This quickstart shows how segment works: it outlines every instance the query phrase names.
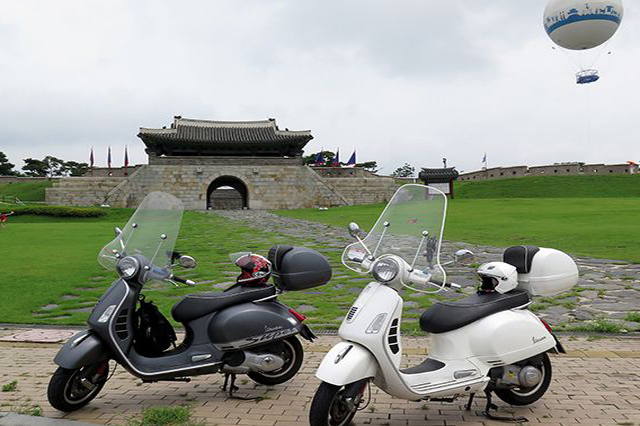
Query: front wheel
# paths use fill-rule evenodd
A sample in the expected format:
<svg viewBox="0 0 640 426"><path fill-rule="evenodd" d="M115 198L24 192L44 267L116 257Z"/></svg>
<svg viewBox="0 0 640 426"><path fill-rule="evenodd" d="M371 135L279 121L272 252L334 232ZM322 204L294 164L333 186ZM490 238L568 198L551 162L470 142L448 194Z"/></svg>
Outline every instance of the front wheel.
<svg viewBox="0 0 640 426"><path fill-rule="evenodd" d="M520 406L530 405L540 399L548 389L552 376L552 368L548 353L544 353L543 352L541 362L534 367L541 369L542 377L538 384L530 388L522 388L500 389L495 390L496 395L503 401L511 405Z"/></svg>
<svg viewBox="0 0 640 426"><path fill-rule="evenodd" d="M304 354L303 348L300 342L294 335L281 341L262 348L260 352L272 353L283 358L284 362L283 366L275 371L265 372L251 372L247 373L252 380L260 384L271 386L285 383L295 376L302 365Z"/></svg>
<svg viewBox="0 0 640 426"><path fill-rule="evenodd" d="M322 382L318 388L312 402L309 415L309 422L311 426L344 426L349 425L357 412L363 396L368 380L365 379L346 386L338 386Z"/></svg>
<svg viewBox="0 0 640 426"><path fill-rule="evenodd" d="M47 393L49 402L51 406L60 411L69 412L77 410L85 406L98 395L106 382L109 368L108 361L76 369L67 369L59 367L53 375L50 380Z"/></svg>

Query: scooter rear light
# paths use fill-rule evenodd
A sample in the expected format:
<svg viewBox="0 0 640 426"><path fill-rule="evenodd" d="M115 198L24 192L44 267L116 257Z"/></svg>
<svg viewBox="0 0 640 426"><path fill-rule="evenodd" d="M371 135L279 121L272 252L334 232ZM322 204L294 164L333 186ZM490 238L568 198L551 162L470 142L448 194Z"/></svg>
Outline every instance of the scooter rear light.
<svg viewBox="0 0 640 426"><path fill-rule="evenodd" d="M544 319L540 318L539 319L545 327L549 333L552 333L552 329L551 327Z"/></svg>
<svg viewBox="0 0 640 426"><path fill-rule="evenodd" d="M303 322L306 318L306 316L296 311L292 308L290 308L289 311L298 321Z"/></svg>

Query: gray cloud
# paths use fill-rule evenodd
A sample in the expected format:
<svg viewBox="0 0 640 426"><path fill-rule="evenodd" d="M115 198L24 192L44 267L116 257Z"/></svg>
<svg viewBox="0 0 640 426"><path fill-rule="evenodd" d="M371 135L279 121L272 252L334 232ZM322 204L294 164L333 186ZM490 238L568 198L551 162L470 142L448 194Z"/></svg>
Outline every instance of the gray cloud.
<svg viewBox="0 0 640 426"><path fill-rule="evenodd" d="M0 19L0 86L1 106L0 148L17 164L22 158L52 155L86 162L90 146L94 146L101 164L111 144L116 160L127 143L133 161L144 162L143 144L135 137L138 126L153 127L168 124L174 114L209 119L261 119L275 116L282 127L312 130L315 137L308 150L340 148L346 156L356 146L360 160L378 159L388 173L406 160L418 166L438 166L442 155L465 171L479 167L483 152L487 151L491 165L536 164L560 161L624 161L638 157L634 118L638 115L637 82L639 19L629 3L623 26L600 61L603 80L586 88L574 85L570 59L553 49L541 26L544 0L521 2L509 0L398 1L238 1L138 2L75 1L54 2L27 1L7 3Z"/></svg>

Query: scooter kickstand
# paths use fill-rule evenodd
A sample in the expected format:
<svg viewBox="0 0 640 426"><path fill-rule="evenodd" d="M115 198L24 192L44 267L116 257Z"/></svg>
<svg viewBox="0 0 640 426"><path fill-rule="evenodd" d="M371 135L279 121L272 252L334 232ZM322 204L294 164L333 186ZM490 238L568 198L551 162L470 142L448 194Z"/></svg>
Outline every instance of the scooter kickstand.
<svg viewBox="0 0 640 426"><path fill-rule="evenodd" d="M236 375L235 373L225 373L225 378L224 383L221 389L224 391L227 391L227 385L228 387L228 394L229 398L234 399L249 401L254 400L262 400L262 397L239 397L234 395L235 390L236 392L240 388L235 385Z"/></svg>
<svg viewBox="0 0 640 426"><path fill-rule="evenodd" d="M466 405L465 406L465 410L470 412L472 404L475 394L476 393L471 393L468 401Z"/></svg>
<svg viewBox="0 0 640 426"><path fill-rule="evenodd" d="M492 402L492 398L491 391L485 390L485 394L487 399L487 403L485 409L482 413L482 415L492 420L510 422L519 423L523 423L528 422L528 419L524 417L516 417L496 416L491 414L489 410L496 410L499 408L494 404ZM470 399L470 403L473 397L473 395Z"/></svg>

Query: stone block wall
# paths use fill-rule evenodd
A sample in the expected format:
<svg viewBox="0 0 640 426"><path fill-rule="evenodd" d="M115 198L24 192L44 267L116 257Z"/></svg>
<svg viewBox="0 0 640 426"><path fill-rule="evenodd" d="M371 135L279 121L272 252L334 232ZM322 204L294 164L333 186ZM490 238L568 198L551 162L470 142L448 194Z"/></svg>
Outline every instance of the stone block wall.
<svg viewBox="0 0 640 426"><path fill-rule="evenodd" d="M52 188L47 189L46 199L50 204L72 205L93 205L105 203L115 207L136 207L149 192L162 191L170 193L182 200L186 209L201 210L206 209L209 186L215 179L224 176L232 176L241 180L247 187L249 209L281 209L308 208L380 202L388 200L398 186L393 179L372 175L368 177L322 178L311 167L286 164L282 165L181 165L144 165L126 178L102 177L63 178Z"/></svg>
<svg viewBox="0 0 640 426"><path fill-rule="evenodd" d="M635 174L639 172L637 164L595 164L573 163L567 163L563 164L558 164L528 167L526 166L504 167L498 167L461 174L458 179L462 181L485 180L531 176L578 175L628 174Z"/></svg>

